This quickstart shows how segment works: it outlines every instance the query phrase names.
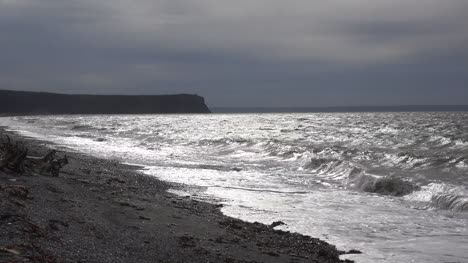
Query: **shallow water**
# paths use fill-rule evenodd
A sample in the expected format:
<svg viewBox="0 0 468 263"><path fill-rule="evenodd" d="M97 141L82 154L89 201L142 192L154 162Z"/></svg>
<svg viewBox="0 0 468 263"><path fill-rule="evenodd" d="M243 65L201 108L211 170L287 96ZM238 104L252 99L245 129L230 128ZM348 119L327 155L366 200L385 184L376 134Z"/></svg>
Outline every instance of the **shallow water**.
<svg viewBox="0 0 468 263"><path fill-rule="evenodd" d="M41 116L0 118L0 124L27 135L51 141L76 150L101 157L122 160L147 166L145 172L165 180L200 187L203 191L197 193L200 198L204 196L215 197L225 204L223 213L246 220L268 223L279 220L288 224L281 228L322 238L336 245L341 249L360 249L366 254L345 256L361 262L468 262L468 113L301 113L297 114L235 114L179 115Z"/></svg>

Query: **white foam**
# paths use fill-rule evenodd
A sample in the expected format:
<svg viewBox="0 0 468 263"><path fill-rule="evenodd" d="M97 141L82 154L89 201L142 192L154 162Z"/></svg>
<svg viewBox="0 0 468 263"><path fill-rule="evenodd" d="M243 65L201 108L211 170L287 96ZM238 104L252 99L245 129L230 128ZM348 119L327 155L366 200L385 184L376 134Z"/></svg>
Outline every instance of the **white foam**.
<svg viewBox="0 0 468 263"><path fill-rule="evenodd" d="M223 213L247 220L268 223L279 220L286 222L285 229L319 237L338 245L342 249L362 249L366 254L349 256L363 262L468 262L468 254L465 249L468 245L468 213L459 213L468 182L462 180L460 174L466 171L466 161L453 161L467 156L467 149L461 145L447 141L450 135L443 133L455 122L461 122L467 116L425 113L407 115L402 113L375 114L371 113L350 114L317 114L173 115L57 116L0 118L0 123L30 136L47 140L77 150L100 157L116 159L147 166L145 172L165 180L200 187L207 190L198 196L212 197L224 203ZM410 182L423 187L402 198L363 192L366 184L376 187L376 181L394 179L398 182ZM70 129L75 125L88 125L93 131ZM444 160L448 155L453 159L434 166L431 161ZM421 123L432 124L431 128L425 128ZM104 137L106 141L95 141Z"/></svg>

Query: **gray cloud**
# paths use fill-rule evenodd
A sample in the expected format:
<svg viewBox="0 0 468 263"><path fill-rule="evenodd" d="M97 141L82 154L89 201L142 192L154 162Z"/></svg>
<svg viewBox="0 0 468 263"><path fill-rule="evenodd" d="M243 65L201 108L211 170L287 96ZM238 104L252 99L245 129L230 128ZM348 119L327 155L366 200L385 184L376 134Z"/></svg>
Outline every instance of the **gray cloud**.
<svg viewBox="0 0 468 263"><path fill-rule="evenodd" d="M115 0L111 1L93 0L0 0L0 87L5 89L38 90L73 93L123 93L128 94L197 93L206 97L209 104L219 106L298 106L405 104L463 104L467 102L468 34L467 20L468 2L463 0L405 0L386 0L316 1L242 0L229 2L210 0L153 1L149 0Z"/></svg>

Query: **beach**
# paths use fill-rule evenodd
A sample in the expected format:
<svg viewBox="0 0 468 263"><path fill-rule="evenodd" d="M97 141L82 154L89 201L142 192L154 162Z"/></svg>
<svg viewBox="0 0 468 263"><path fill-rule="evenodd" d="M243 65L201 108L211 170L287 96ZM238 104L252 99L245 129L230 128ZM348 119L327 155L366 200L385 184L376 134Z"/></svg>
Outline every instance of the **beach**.
<svg viewBox="0 0 468 263"><path fill-rule="evenodd" d="M163 182L138 171L141 167L128 165L115 161L101 159L73 152L63 152L59 155L67 155L70 163L62 169L58 177L24 174L14 174L0 170L0 262L211 262L344 262L339 259L340 252L332 245L308 236L277 230L273 227L258 223L248 223L225 216L219 211L220 205L197 201L188 196L177 196L166 191L180 186ZM15 140L24 142L31 156L44 156L50 149L43 142L1 130Z"/></svg>

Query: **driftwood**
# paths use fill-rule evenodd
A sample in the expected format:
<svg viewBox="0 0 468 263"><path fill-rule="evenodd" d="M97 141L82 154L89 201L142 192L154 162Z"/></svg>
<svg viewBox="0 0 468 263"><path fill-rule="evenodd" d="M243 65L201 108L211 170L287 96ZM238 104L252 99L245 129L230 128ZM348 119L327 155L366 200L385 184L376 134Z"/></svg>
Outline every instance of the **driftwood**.
<svg viewBox="0 0 468 263"><path fill-rule="evenodd" d="M68 164L68 159L66 155L62 158L58 159L52 159L49 161L44 163L42 167L40 169L40 174L49 173L53 176L59 176L60 169L64 167L64 166Z"/></svg>
<svg viewBox="0 0 468 263"><path fill-rule="evenodd" d="M13 171L18 172L23 172L24 168L23 163L26 158L27 154L27 148L20 142L13 144L9 136L6 134L6 140L1 136L0 157L0 168L7 168Z"/></svg>
<svg viewBox="0 0 468 263"><path fill-rule="evenodd" d="M27 159L32 162L39 163L44 163L52 161L54 159L57 152L56 150L51 150L49 153L42 157L39 157L27 156Z"/></svg>
<svg viewBox="0 0 468 263"><path fill-rule="evenodd" d="M0 169L7 169L19 173L29 172L47 175L58 176L61 168L68 164L68 160L67 156L60 158L56 158L57 151L51 150L49 153L42 157L28 156L28 150L22 142L13 143L8 135L0 136Z"/></svg>

